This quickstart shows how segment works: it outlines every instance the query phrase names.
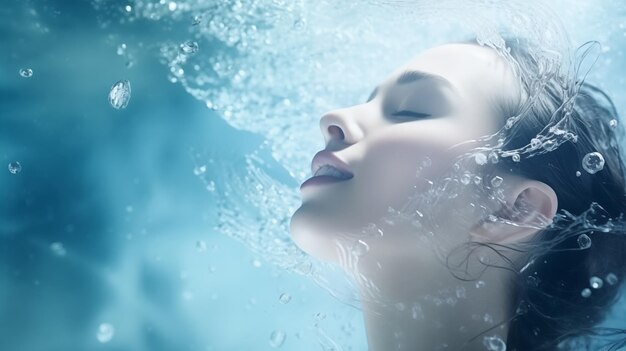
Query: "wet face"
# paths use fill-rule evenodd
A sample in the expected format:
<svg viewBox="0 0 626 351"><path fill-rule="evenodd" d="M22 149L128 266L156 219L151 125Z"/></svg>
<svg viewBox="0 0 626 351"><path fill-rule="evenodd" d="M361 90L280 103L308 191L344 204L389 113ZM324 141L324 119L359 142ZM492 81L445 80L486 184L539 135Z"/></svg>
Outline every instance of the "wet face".
<svg viewBox="0 0 626 351"><path fill-rule="evenodd" d="M313 172L319 169L326 177L315 177L301 186L302 204L291 218L291 233L296 244L306 252L321 259L337 261L337 244L343 245L357 237L368 223L375 223L388 214L388 208L400 209L414 193L424 192L430 185L428 181L440 179L452 168L453 159L477 145L464 142L494 133L507 117L497 114L497 105L502 99L515 100L517 83L506 61L492 49L470 44L449 44L427 50L390 74L373 92L368 101L357 105L330 111L321 118L320 127L327 146L313 161ZM456 232L474 223L456 223L452 215L445 218L432 218L436 222ZM402 250L404 238L396 235L390 250ZM464 195L460 195L454 203L464 205ZM417 169L426 163L431 165L422 169L417 177ZM331 167L319 167L327 163L339 169L339 173ZM443 213L453 213L454 208L447 208ZM459 240L466 238L466 234L459 234Z"/></svg>

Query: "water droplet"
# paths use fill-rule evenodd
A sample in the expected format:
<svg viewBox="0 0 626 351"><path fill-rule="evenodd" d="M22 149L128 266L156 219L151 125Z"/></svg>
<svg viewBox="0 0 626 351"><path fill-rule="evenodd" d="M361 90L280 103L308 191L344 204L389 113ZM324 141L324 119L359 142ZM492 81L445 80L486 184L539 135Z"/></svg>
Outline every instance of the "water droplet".
<svg viewBox="0 0 626 351"><path fill-rule="evenodd" d="M583 167L588 173L593 174L603 169L605 161L602 155L598 152L591 152L584 156L582 162Z"/></svg>
<svg viewBox="0 0 626 351"><path fill-rule="evenodd" d="M22 77L27 78L32 77L33 73L33 70L29 68L23 68L21 69L20 69L19 73Z"/></svg>
<svg viewBox="0 0 626 351"><path fill-rule="evenodd" d="M279 298L279 301L284 304L286 304L290 302L291 298L291 296L287 293L282 293Z"/></svg>
<svg viewBox="0 0 626 351"><path fill-rule="evenodd" d="M169 10L171 11L175 11L177 8L177 3L175 2L169 2L168 7Z"/></svg>
<svg viewBox="0 0 626 351"><path fill-rule="evenodd" d="M481 153L477 153L474 155L475 161L478 165L483 165L487 163L487 157L485 154Z"/></svg>
<svg viewBox="0 0 626 351"><path fill-rule="evenodd" d="M515 153L511 156L513 161L515 162L519 162L520 160L520 155L516 153Z"/></svg>
<svg viewBox="0 0 626 351"><path fill-rule="evenodd" d="M585 234L581 234L578 238L577 240L578 244L581 249L587 249L587 248L591 247L592 242L590 237L589 236Z"/></svg>
<svg viewBox="0 0 626 351"><path fill-rule="evenodd" d="M97 340L101 343L106 343L110 341L113 338L114 334L114 328L111 324L107 323L103 323L99 325L97 335Z"/></svg>
<svg viewBox="0 0 626 351"><path fill-rule="evenodd" d="M50 248L51 251L57 256L61 257L66 255L66 250L61 242L53 242L55 243L51 243Z"/></svg>
<svg viewBox="0 0 626 351"><path fill-rule="evenodd" d="M590 286L594 289L600 289L603 285L603 280L600 278L596 276L592 276L590 279Z"/></svg>
<svg viewBox="0 0 626 351"><path fill-rule="evenodd" d="M618 125L618 121L615 119L611 119L609 123L610 127L614 127L613 128L617 126Z"/></svg>
<svg viewBox="0 0 626 351"><path fill-rule="evenodd" d="M201 175L205 173L206 171L206 166L204 165L200 166L196 166L193 171L196 176Z"/></svg>
<svg viewBox="0 0 626 351"><path fill-rule="evenodd" d="M483 344L487 349L489 351L506 351L506 345L502 339L500 337L496 336L485 336L483 339Z"/></svg>
<svg viewBox="0 0 626 351"><path fill-rule="evenodd" d="M214 181L210 180L206 186L206 189L211 192L213 192L217 189L216 188Z"/></svg>
<svg viewBox="0 0 626 351"><path fill-rule="evenodd" d="M207 250L207 246L206 242L200 240L196 242L196 248L198 252L206 252Z"/></svg>
<svg viewBox="0 0 626 351"><path fill-rule="evenodd" d="M20 171L21 173L22 168L21 164L17 161L16 161L8 164L8 169L11 174L18 174Z"/></svg>
<svg viewBox="0 0 626 351"><path fill-rule="evenodd" d="M365 242L362 240L358 240L355 244L352 250L353 254L358 255L356 256L361 256L365 254L369 251L369 245Z"/></svg>
<svg viewBox="0 0 626 351"><path fill-rule="evenodd" d="M581 176L581 172L580 171L576 171L575 175L577 176L575 177L580 177Z"/></svg>
<svg viewBox="0 0 626 351"><path fill-rule="evenodd" d="M617 284L618 280L618 277L613 273L609 273L606 277L606 281L609 285L613 285Z"/></svg>
<svg viewBox="0 0 626 351"><path fill-rule="evenodd" d="M475 285L476 288L481 288L485 286L485 282L481 280L480 280L476 282Z"/></svg>
<svg viewBox="0 0 626 351"><path fill-rule="evenodd" d="M503 178L499 176L494 176L491 181L491 185L494 187L498 187L502 184Z"/></svg>
<svg viewBox="0 0 626 351"><path fill-rule="evenodd" d="M131 88L129 80L120 80L113 85L110 90L109 95L109 101L112 107L116 109L122 109L126 108L129 102L131 95Z"/></svg>
<svg viewBox="0 0 626 351"><path fill-rule="evenodd" d="M126 12L131 12L132 10L132 6L128 5L126 5L125 8Z"/></svg>
<svg viewBox="0 0 626 351"><path fill-rule="evenodd" d="M181 44L180 45L180 49L182 53L186 55L190 55L194 54L198 51L199 47L196 41L187 41Z"/></svg>
<svg viewBox="0 0 626 351"><path fill-rule="evenodd" d="M465 185L467 185L469 184L471 180L471 176L469 172L465 172L465 173L461 175L460 180L461 183Z"/></svg>
<svg viewBox="0 0 626 351"><path fill-rule="evenodd" d="M590 289L588 288L586 288L581 291L581 296L585 298L586 298L590 297L592 293Z"/></svg>
<svg viewBox="0 0 626 351"><path fill-rule="evenodd" d="M269 343L271 347L276 348L281 347L285 341L286 337L286 334L282 331L273 331L270 336L270 339Z"/></svg>

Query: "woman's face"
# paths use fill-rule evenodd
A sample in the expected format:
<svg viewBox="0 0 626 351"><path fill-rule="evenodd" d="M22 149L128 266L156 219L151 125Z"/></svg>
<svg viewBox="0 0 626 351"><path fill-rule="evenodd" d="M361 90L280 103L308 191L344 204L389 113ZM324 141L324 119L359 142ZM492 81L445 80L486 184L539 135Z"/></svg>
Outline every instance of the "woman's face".
<svg viewBox="0 0 626 351"><path fill-rule="evenodd" d="M497 106L505 101L514 102L518 95L518 84L507 63L493 49L470 44L449 44L427 50L396 70L374 90L367 102L327 112L320 120L321 131L326 142L326 149L313 160L313 173L322 164L335 162L324 156L330 155L341 161L348 179L325 181L323 177L304 182L301 188L302 206L293 214L290 225L293 238L297 245L309 254L325 260L337 261L337 244L343 245L357 237L368 223L374 223L388 214L388 208L400 209L414 193L424 192L430 185L427 180L436 181L452 168L453 159L477 145L469 143L450 148L460 143L494 133L508 117L499 115ZM452 215L445 218L433 218L440 226L457 231L476 223L458 223ZM445 206L465 206L463 194L453 202L447 202ZM403 247L402 238L392 238L399 251ZM430 164L416 176L419 167L426 163ZM456 208L446 208L442 213L452 213ZM466 233L457 235L461 238L468 238Z"/></svg>

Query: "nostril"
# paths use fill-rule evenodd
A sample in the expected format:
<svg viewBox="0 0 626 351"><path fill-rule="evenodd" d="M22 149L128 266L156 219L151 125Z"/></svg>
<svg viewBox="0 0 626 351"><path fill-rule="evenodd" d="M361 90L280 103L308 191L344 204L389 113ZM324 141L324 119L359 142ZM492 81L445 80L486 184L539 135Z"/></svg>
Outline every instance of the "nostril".
<svg viewBox="0 0 626 351"><path fill-rule="evenodd" d="M341 139L339 140L343 140L345 136L341 128L335 125L332 125L328 127L328 131L331 137Z"/></svg>

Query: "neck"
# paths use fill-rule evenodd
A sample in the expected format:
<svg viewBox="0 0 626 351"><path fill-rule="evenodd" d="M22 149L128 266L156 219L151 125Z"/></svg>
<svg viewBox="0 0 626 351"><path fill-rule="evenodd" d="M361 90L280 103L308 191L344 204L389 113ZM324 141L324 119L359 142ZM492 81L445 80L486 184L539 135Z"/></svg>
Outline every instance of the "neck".
<svg viewBox="0 0 626 351"><path fill-rule="evenodd" d="M507 271L499 269L487 269L478 281L463 281L452 276L447 268L424 252L411 252L409 256L395 251L388 258L383 252L390 252L383 247L379 253L374 245L369 253L359 258L353 273L359 289L368 341L369 351L406 350L410 351L461 350L466 351L485 350L484 339L496 336L506 344L511 302L509 293L502 282L507 278Z"/></svg>

